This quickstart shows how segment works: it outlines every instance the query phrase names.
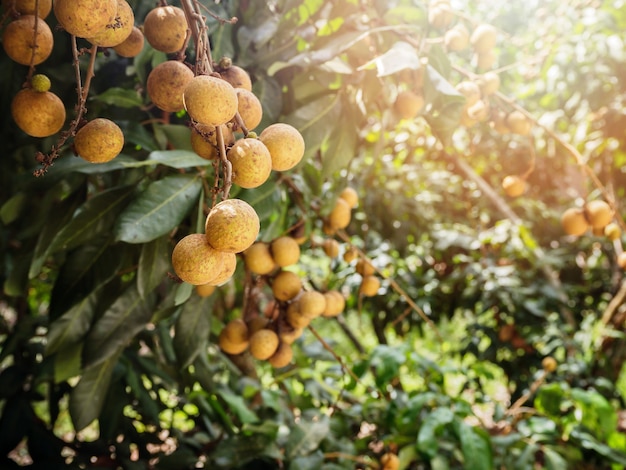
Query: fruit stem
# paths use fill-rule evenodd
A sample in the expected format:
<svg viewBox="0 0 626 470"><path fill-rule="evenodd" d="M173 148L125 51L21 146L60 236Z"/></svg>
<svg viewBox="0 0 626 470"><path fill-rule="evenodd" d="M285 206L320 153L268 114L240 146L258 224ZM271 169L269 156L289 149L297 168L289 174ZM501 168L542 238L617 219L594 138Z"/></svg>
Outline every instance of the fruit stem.
<svg viewBox="0 0 626 470"><path fill-rule="evenodd" d="M213 73L211 51L208 36L208 29L202 15L197 1L191 0L181 0L181 4L187 20L196 49L196 75L201 75Z"/></svg>
<svg viewBox="0 0 626 470"><path fill-rule="evenodd" d="M36 51L38 48L37 39L39 19L38 13L39 11L39 0L35 0L35 17L33 33L33 38L32 51L30 59L28 72L27 75L27 82L30 83L33 74L35 70L34 60L35 62Z"/></svg>

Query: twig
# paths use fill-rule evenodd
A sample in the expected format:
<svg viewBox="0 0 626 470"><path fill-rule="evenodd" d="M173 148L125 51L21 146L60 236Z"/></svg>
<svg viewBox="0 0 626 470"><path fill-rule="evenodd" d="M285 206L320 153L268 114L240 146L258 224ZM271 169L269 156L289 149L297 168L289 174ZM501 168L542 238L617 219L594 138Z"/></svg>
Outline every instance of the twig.
<svg viewBox="0 0 626 470"><path fill-rule="evenodd" d="M623 304L626 298L626 279L622 281L620 288L610 301L602 315L601 319L603 324L606 325L610 322L612 318L619 306Z"/></svg>

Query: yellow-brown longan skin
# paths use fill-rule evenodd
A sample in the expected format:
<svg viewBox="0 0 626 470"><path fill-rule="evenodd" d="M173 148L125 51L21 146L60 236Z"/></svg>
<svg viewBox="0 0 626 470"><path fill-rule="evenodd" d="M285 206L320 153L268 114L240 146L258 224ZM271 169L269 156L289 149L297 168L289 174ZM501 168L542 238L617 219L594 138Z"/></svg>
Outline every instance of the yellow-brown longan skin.
<svg viewBox="0 0 626 470"><path fill-rule="evenodd" d="M566 234L576 236L584 234L587 230L589 228L587 220L583 209L577 208L569 208L564 211L561 217L561 224Z"/></svg>
<svg viewBox="0 0 626 470"><path fill-rule="evenodd" d="M340 315L343 311L345 307L345 299L343 295L339 292L335 290L331 290L326 292L323 294L326 300L326 307L321 316L328 317L334 317Z"/></svg>
<svg viewBox="0 0 626 470"><path fill-rule="evenodd" d="M302 282L298 275L291 271L281 271L274 279L272 283L272 291L275 298L280 301L286 301L294 299L300 292L302 288Z"/></svg>
<svg viewBox="0 0 626 470"><path fill-rule="evenodd" d="M260 360L267 360L277 351L280 341L278 335L273 330L265 329L261 329L254 333L250 338L249 350L253 357Z"/></svg>
<svg viewBox="0 0 626 470"><path fill-rule="evenodd" d="M330 213L328 217L328 223L333 230L342 229L346 228L349 224L351 219L351 209L349 204L342 198L338 198L335 203L335 205Z"/></svg>
<svg viewBox="0 0 626 470"><path fill-rule="evenodd" d="M260 140L251 138L238 139L227 153L227 159L231 162L232 168L232 182L237 185L244 188L255 188L266 182L270 175L272 170L272 161L268 150Z"/></svg>
<svg viewBox="0 0 626 470"><path fill-rule="evenodd" d="M251 246L257 238L260 228L260 222L258 216L252 207L245 201L238 199L229 199L220 202L213 207L206 218L205 227L206 238L209 244L215 249L223 252L236 253L244 251Z"/></svg>
<svg viewBox="0 0 626 470"><path fill-rule="evenodd" d="M42 19L33 15L23 15L18 18L7 25L2 36L2 44L5 51L12 60L23 65L29 65L32 59L33 65L38 65L45 61L50 55L52 51L54 43L53 35L51 30L47 23ZM33 34L37 23L37 35Z"/></svg>
<svg viewBox="0 0 626 470"><path fill-rule="evenodd" d="M379 278L374 275L368 275L363 278L360 287L360 293L364 296L368 297L375 296L379 289L381 284Z"/></svg>
<svg viewBox="0 0 626 470"><path fill-rule="evenodd" d="M89 122L78 130L74 139L74 150L81 158L92 163L104 163L109 161L116 157L122 150L124 143L124 136L122 131L119 126L109 119L101 118L96 118Z"/></svg>
<svg viewBox="0 0 626 470"><path fill-rule="evenodd" d="M271 250L272 256L276 264L281 267L289 266L297 263L300 257L300 246L294 238L287 236L281 236L272 241L271 246Z"/></svg>
<svg viewBox="0 0 626 470"><path fill-rule="evenodd" d="M355 208L358 204L359 200L358 194L354 188L350 187L345 187L340 193L339 197L346 201L351 209Z"/></svg>
<svg viewBox="0 0 626 470"><path fill-rule="evenodd" d="M218 339L218 343L220 347L225 353L233 355L239 354L245 351L249 345L249 335L246 323L240 319L234 319L227 323L220 333Z"/></svg>
<svg viewBox="0 0 626 470"><path fill-rule="evenodd" d="M404 90L399 93L394 104L394 109L400 118L405 119L412 119L416 117L424 107L425 101L422 95L421 95L409 90Z"/></svg>
<svg viewBox="0 0 626 470"><path fill-rule="evenodd" d="M195 290L197 295L204 298L211 296L215 291L216 290L216 286L211 283L207 283L209 284L204 284L195 286Z"/></svg>
<svg viewBox="0 0 626 470"><path fill-rule="evenodd" d="M326 255L331 258L335 258L339 256L339 247L340 249L339 242L336 241L338 240L332 239L326 239L323 243L323 249Z"/></svg>
<svg viewBox="0 0 626 470"><path fill-rule="evenodd" d="M22 15L34 15L36 7L36 0L14 0L14 6L15 10ZM48 16L52 9L52 0L39 0L37 14L40 18L44 19ZM13 0L2 0L2 4L5 8L5 10L10 7L13 2Z"/></svg>
<svg viewBox="0 0 626 470"><path fill-rule="evenodd" d="M94 37L109 24L113 21L117 12L117 0L55 0L53 4L53 9L55 16L62 27L70 34L83 38L87 38Z"/></svg>
<svg viewBox="0 0 626 470"><path fill-rule="evenodd" d="M232 277L236 269L236 265L237 261L236 255L233 253L222 252L222 260L221 264L217 269L215 278L208 283L217 286L223 285L225 283Z"/></svg>
<svg viewBox="0 0 626 470"><path fill-rule="evenodd" d="M255 129L261 122L263 115L262 105L258 98L251 91L241 88L236 89L238 101L238 111L247 130L250 131Z"/></svg>
<svg viewBox="0 0 626 470"><path fill-rule="evenodd" d="M232 64L229 68L223 69L219 71L221 78L225 80L229 83L235 88L239 88L244 89L250 91L252 90L252 85L251 80L249 74L245 70L240 67Z"/></svg>
<svg viewBox="0 0 626 470"><path fill-rule="evenodd" d="M525 192L526 188L526 180L516 175L506 175L502 182L502 187L504 191L507 196L512 197L517 197L521 195Z"/></svg>
<svg viewBox="0 0 626 470"><path fill-rule="evenodd" d="M293 350L290 344L285 342L280 342L278 347L276 351L268 360L271 366L275 368L280 368L285 367L290 364L293 358Z"/></svg>
<svg viewBox="0 0 626 470"><path fill-rule="evenodd" d="M275 123L264 129L259 136L259 139L265 144L269 151L272 159L272 169L276 171L286 171L296 166L302 159L304 155L305 147L304 139L298 130L288 124L280 123Z"/></svg>
<svg viewBox="0 0 626 470"><path fill-rule="evenodd" d="M270 251L269 244L262 242L256 242L248 248L244 253L245 266L253 273L260 275L266 275L273 271L277 266Z"/></svg>
<svg viewBox="0 0 626 470"><path fill-rule="evenodd" d="M132 9L126 0L117 0L117 12L113 21L94 36L87 39L92 45L96 45L102 47L113 47L123 42L129 37L133 30L134 26L134 14Z"/></svg>
<svg viewBox="0 0 626 470"><path fill-rule="evenodd" d="M209 245L204 234L190 234L181 239L176 245L172 253L172 265L175 273L183 281L193 285L203 285L212 282L219 270L223 257L223 253L216 250Z"/></svg>
<svg viewBox="0 0 626 470"><path fill-rule="evenodd" d="M584 208L586 218L589 224L593 228L602 229L612 221L613 217L613 212L609 204L602 200L592 200L587 203Z"/></svg>
<svg viewBox="0 0 626 470"><path fill-rule="evenodd" d="M188 83L194 78L194 74L192 70L181 62L176 60L169 60L159 64L150 71L147 80L147 93L153 103L160 109L167 112L177 112L184 109L183 97L183 93Z"/></svg>
<svg viewBox="0 0 626 470"><path fill-rule="evenodd" d="M191 135L190 139L192 148L196 154L205 159L210 160L215 160L219 156L216 127L214 126L196 123L191 129ZM233 145L235 141L234 135L231 129L226 125L222 125L221 128L225 146L226 147Z"/></svg>
<svg viewBox="0 0 626 470"><path fill-rule="evenodd" d="M129 58L136 57L143 49L145 41L143 32L137 26L133 26L132 30L129 36L121 43L113 47L114 50L119 56Z"/></svg>
<svg viewBox="0 0 626 470"><path fill-rule="evenodd" d="M11 113L14 120L20 129L27 134L33 137L46 137L55 134L63 127L66 117L66 112L65 107L61 99L50 91L38 92L31 89L22 89L14 97L11 104Z"/></svg>
<svg viewBox="0 0 626 470"><path fill-rule="evenodd" d="M237 94L234 88L227 82L221 79L207 75L200 75L193 78L184 90L183 97L186 111L192 119L200 123L216 126L224 124L232 120L236 113L238 108Z"/></svg>
<svg viewBox="0 0 626 470"><path fill-rule="evenodd" d="M310 318L315 318L323 314L326 308L326 298L322 293L315 291L306 291L298 298L299 309L302 314Z"/></svg>
<svg viewBox="0 0 626 470"><path fill-rule="evenodd" d="M179 51L184 45L187 32L187 24L184 12L181 8L174 6L160 6L151 10L146 16L144 20L143 29L145 38L152 47L157 50L166 53L173 53Z"/></svg>

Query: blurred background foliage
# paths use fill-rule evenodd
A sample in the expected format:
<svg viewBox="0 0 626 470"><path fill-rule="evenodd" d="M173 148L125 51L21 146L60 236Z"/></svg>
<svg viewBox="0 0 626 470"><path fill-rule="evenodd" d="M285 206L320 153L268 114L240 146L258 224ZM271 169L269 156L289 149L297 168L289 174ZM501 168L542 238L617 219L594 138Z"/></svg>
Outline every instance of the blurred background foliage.
<svg viewBox="0 0 626 470"><path fill-rule="evenodd" d="M296 0L203 2L216 17L207 15L214 60L227 56L251 74L254 91L265 107L261 128L280 120L300 129L308 146L302 165L256 189L231 193L252 203L261 218L261 239L269 241L303 222L307 238L297 270L311 288L340 288L348 300L345 313L333 320L321 320L296 343L293 365L277 370L249 358L227 358L215 345L223 323L242 314L248 281L243 268L210 298L198 297L190 286L172 281L170 255L176 239L203 226L204 183L212 180L212 167L191 153L185 114L165 115L151 106L145 92L146 73L167 57L147 46L136 59L123 59L110 50L100 52L88 107L89 117L108 116L123 127L126 143L122 156L96 167L74 157L69 147L44 177L34 178L36 151L48 152L56 138L31 139L19 131L6 111L0 118L4 155L0 162L0 281L0 452L2 467L164 469L208 468L301 469L383 468L378 461L386 451L399 454L401 469L614 469L626 467L624 340L626 281L616 262L622 243L589 233L579 237L565 236L558 220L565 209L608 194L615 202L620 222L626 187L626 62L624 40L626 9L622 1L595 0L502 2L451 0L444 25L432 20L436 4L413 0ZM522 107L536 120L529 136L497 133L490 121L462 123L464 99L456 85L485 73L470 48L449 52L443 39L447 30L462 23L470 32L483 22L497 27L494 69L500 77L500 92L488 98L491 117ZM356 188L361 200L345 233L338 236L340 255L331 259L324 253L322 221L343 187ZM36 70L48 75L71 115L76 97L69 36L56 30L54 54ZM341 256L352 244L371 260L383 282L376 297L359 296L360 274ZM26 77L26 69L1 56L0 104L5 111ZM422 93L426 105L416 119L400 119L393 103L404 89ZM519 198L508 197L500 187L504 176L527 174L527 189ZM166 200L174 217L145 217L139 227L132 222ZM130 0L138 24L156 3ZM271 300L269 289L261 284L254 296L260 313ZM557 359L556 371L541 366L547 355ZM236 24L217 21L237 17Z"/></svg>

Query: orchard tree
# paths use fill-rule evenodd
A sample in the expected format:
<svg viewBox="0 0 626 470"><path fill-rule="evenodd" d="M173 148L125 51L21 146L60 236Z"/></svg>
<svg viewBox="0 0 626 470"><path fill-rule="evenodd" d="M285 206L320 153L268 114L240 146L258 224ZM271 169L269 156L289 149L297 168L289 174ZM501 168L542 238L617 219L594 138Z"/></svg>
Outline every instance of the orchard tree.
<svg viewBox="0 0 626 470"><path fill-rule="evenodd" d="M0 162L1 281L0 320L0 454L3 468L242 469L497 469L609 469L626 467L626 436L622 421L626 392L624 324L626 317L626 257L623 247L626 146L624 7L621 1L472 2L461 0L278 0L272 1L2 0L2 135L6 153Z"/></svg>

